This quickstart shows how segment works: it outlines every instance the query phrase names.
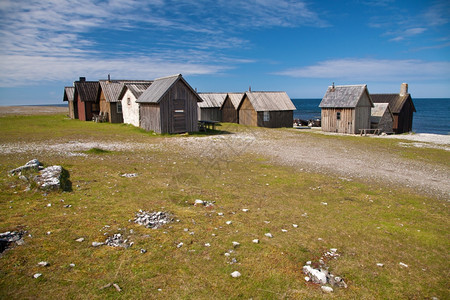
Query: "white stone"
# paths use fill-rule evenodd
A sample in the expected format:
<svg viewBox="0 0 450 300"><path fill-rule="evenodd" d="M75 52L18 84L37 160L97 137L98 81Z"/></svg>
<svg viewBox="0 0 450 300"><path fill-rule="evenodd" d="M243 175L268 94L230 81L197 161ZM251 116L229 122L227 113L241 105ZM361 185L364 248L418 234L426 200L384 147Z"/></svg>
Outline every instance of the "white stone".
<svg viewBox="0 0 450 300"><path fill-rule="evenodd" d="M285 229L281 229L282 232L287 232L287 230Z"/></svg>
<svg viewBox="0 0 450 300"><path fill-rule="evenodd" d="M331 293L333 292L333 288L326 286L321 286L322 291L326 293Z"/></svg>
<svg viewBox="0 0 450 300"><path fill-rule="evenodd" d="M333 253L336 253L337 252L337 248L332 248L329 250Z"/></svg>
<svg viewBox="0 0 450 300"><path fill-rule="evenodd" d="M75 264L72 263L68 265L71 267L75 267Z"/></svg>
<svg viewBox="0 0 450 300"><path fill-rule="evenodd" d="M79 238L74 241L81 242L82 242L86 239L82 238Z"/></svg>
<svg viewBox="0 0 450 300"><path fill-rule="evenodd" d="M306 282L309 282L311 280L310 277L306 276L304 278Z"/></svg>
<svg viewBox="0 0 450 300"><path fill-rule="evenodd" d="M223 254L226 256L229 257L231 254L227 252Z"/></svg>
<svg viewBox="0 0 450 300"><path fill-rule="evenodd" d="M41 276L43 275L41 273L37 273L32 276L36 279L40 277Z"/></svg>
<svg viewBox="0 0 450 300"><path fill-rule="evenodd" d="M326 206L327 204L327 202L321 202L321 204Z"/></svg>
<svg viewBox="0 0 450 300"><path fill-rule="evenodd" d="M408 268L408 265L402 262L399 263L399 264L401 267Z"/></svg>
<svg viewBox="0 0 450 300"><path fill-rule="evenodd" d="M227 226L228 225L232 224L232 221L226 221Z"/></svg>
<svg viewBox="0 0 450 300"><path fill-rule="evenodd" d="M291 225L295 228L298 228L298 225L297 224L293 224Z"/></svg>
<svg viewBox="0 0 450 300"><path fill-rule="evenodd" d="M251 242L258 244L259 243L259 239L253 239L253 241Z"/></svg>
<svg viewBox="0 0 450 300"><path fill-rule="evenodd" d="M40 266L44 266L45 267L51 265L49 263L45 261L42 261L37 264Z"/></svg>
<svg viewBox="0 0 450 300"><path fill-rule="evenodd" d="M210 243L205 243L206 248L207 247L210 247L211 246Z"/></svg>
<svg viewBox="0 0 450 300"><path fill-rule="evenodd" d="M248 212L250 210L245 208L241 210L244 212Z"/></svg>
<svg viewBox="0 0 450 300"><path fill-rule="evenodd" d="M199 199L196 199L194 203L195 206L202 205L204 205L204 201Z"/></svg>
<svg viewBox="0 0 450 300"><path fill-rule="evenodd" d="M271 238L273 238L273 235L270 233L266 233L265 236Z"/></svg>
<svg viewBox="0 0 450 300"><path fill-rule="evenodd" d="M321 270L315 269L309 266L310 265L305 265L303 268L303 272L311 278L314 283L322 284L326 284L327 282L327 280L326 273L322 272Z"/></svg>
<svg viewBox="0 0 450 300"><path fill-rule="evenodd" d="M221 212L220 212L216 214L218 214L218 216L222 216L225 215Z"/></svg>
<svg viewBox="0 0 450 300"><path fill-rule="evenodd" d="M376 265L379 267L383 267L385 265L382 263L377 263Z"/></svg>
<svg viewBox="0 0 450 300"><path fill-rule="evenodd" d="M104 245L104 243L102 242L92 242L92 246L94 247L98 247Z"/></svg>
<svg viewBox="0 0 450 300"><path fill-rule="evenodd" d="M49 231L45 234L50 235L51 233L51 231Z"/></svg>
<svg viewBox="0 0 450 300"><path fill-rule="evenodd" d="M237 271L233 271L235 272L231 273L231 276L234 278L240 277L241 275L241 273Z"/></svg>
<svg viewBox="0 0 450 300"><path fill-rule="evenodd" d="M48 202L47 207L51 207L52 205L53 204L49 203Z"/></svg>
<svg viewBox="0 0 450 300"><path fill-rule="evenodd" d="M177 246L177 248L180 248L184 245L183 242L180 242Z"/></svg>
<svg viewBox="0 0 450 300"><path fill-rule="evenodd" d="M241 244L239 242L233 241L232 243L234 247L237 247Z"/></svg>

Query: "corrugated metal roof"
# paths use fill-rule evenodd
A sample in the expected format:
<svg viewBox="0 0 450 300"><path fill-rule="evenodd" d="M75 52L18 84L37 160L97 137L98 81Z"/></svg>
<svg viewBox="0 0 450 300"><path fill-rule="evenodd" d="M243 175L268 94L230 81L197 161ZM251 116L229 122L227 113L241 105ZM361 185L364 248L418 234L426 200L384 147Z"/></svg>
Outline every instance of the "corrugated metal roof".
<svg viewBox="0 0 450 300"><path fill-rule="evenodd" d="M237 109L243 97L244 93L228 93L228 97L229 97L235 109Z"/></svg>
<svg viewBox="0 0 450 300"><path fill-rule="evenodd" d="M197 102L201 102L203 101L187 82L183 78L181 74L170 76L156 79L148 89L137 99L136 103L159 103L161 100L170 89L178 80L182 80L185 84L197 97Z"/></svg>
<svg viewBox="0 0 450 300"><path fill-rule="evenodd" d="M99 93L100 85L98 81L75 81L75 88L76 92L80 97L81 101L86 102L95 102L97 101L99 97Z"/></svg>
<svg viewBox="0 0 450 300"><path fill-rule="evenodd" d="M198 105L201 108L220 108L222 105L227 95L227 93L198 93L198 94L203 101L204 102L199 102Z"/></svg>
<svg viewBox="0 0 450 300"><path fill-rule="evenodd" d="M245 92L250 101L255 111L279 111L296 110L296 108L289 97L285 92Z"/></svg>
<svg viewBox="0 0 450 300"><path fill-rule="evenodd" d="M105 96L106 101L109 102L118 102L120 101L119 97L125 84L149 84L153 81L145 80L100 80L100 85L103 92Z"/></svg>
<svg viewBox="0 0 450 300"><path fill-rule="evenodd" d="M411 99L411 103L412 101L410 94L406 94L402 96L399 94L371 94L371 97L374 103L389 103L390 108L393 114L394 113L400 113L404 105L407 101L409 99ZM414 107L414 111L416 111L415 109Z"/></svg>
<svg viewBox="0 0 450 300"><path fill-rule="evenodd" d="M366 92L370 100L370 96L367 89L367 85L348 85L344 86L329 86L326 93L321 102L319 106L321 108L355 108L360 100L362 95Z"/></svg>
<svg viewBox="0 0 450 300"><path fill-rule="evenodd" d="M74 99L74 97L75 87L71 86L64 88L64 94L63 101L73 101Z"/></svg>

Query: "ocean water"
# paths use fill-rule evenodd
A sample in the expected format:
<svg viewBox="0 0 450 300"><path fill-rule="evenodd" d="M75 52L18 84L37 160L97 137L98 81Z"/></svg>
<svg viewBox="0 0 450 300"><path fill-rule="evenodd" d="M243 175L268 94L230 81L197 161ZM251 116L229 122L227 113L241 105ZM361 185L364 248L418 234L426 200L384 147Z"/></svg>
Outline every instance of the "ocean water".
<svg viewBox="0 0 450 300"><path fill-rule="evenodd" d="M417 133L430 133L448 135L450 134L450 98L412 98L417 112L413 114L413 131ZM294 119L302 119L306 120L320 118L321 112L319 105L322 99L291 99L297 109L294 113Z"/></svg>

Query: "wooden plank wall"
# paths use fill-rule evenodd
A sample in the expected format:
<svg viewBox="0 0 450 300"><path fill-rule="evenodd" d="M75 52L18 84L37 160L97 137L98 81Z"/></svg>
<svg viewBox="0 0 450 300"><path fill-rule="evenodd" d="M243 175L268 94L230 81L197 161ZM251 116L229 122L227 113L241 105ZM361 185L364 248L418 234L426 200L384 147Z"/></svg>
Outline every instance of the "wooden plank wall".
<svg viewBox="0 0 450 300"><path fill-rule="evenodd" d="M353 121L354 109L334 108L322 108L321 113L321 121L322 131L330 132L349 133L354 133ZM337 121L337 114L339 111L341 114L341 119Z"/></svg>
<svg viewBox="0 0 450 300"><path fill-rule="evenodd" d="M159 104L149 103L141 103L140 108L140 120L141 128L142 128L148 131L153 131L157 133L161 133L161 127L160 108Z"/></svg>
<svg viewBox="0 0 450 300"><path fill-rule="evenodd" d="M408 100L404 105L402 109L399 114L394 115L394 117L397 116L397 124L394 124L394 132L398 134L412 131L413 113L413 106L411 102L413 102Z"/></svg>
<svg viewBox="0 0 450 300"><path fill-rule="evenodd" d="M75 112L74 101L68 101L69 115L69 116L71 119L75 119Z"/></svg>
<svg viewBox="0 0 450 300"><path fill-rule="evenodd" d="M218 108L200 108L200 120L215 121L222 121L222 111Z"/></svg>
<svg viewBox="0 0 450 300"><path fill-rule="evenodd" d="M227 97L224 102L223 106L222 107L222 122L237 123L238 123L238 112L233 105L229 97Z"/></svg>
<svg viewBox="0 0 450 300"><path fill-rule="evenodd" d="M362 106L364 107L356 107L354 113L354 125L351 133L355 133L358 134L360 129L366 129L370 128L370 123L371 107L366 107Z"/></svg>
<svg viewBox="0 0 450 300"><path fill-rule="evenodd" d="M80 120L85 121L86 121L86 117L85 102L81 101L80 97L77 93L77 100L76 98L78 109L78 115Z"/></svg>
<svg viewBox="0 0 450 300"><path fill-rule="evenodd" d="M249 100L247 96L246 95L239 109L239 124L251 126L258 126L258 118L257 113L254 109Z"/></svg>
<svg viewBox="0 0 450 300"><path fill-rule="evenodd" d="M257 115L258 121L258 126L261 127L275 128L288 127L292 127L293 125L293 111L270 111L269 114L269 121L264 122L264 112L258 112L258 117Z"/></svg>

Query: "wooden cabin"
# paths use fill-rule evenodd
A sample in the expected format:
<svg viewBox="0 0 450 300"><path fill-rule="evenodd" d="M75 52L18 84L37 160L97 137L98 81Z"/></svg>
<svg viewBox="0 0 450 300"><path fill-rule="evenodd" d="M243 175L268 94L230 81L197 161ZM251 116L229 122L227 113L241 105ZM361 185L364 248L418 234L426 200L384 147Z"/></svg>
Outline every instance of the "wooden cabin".
<svg viewBox="0 0 450 300"><path fill-rule="evenodd" d="M222 118L222 122L235 123L239 123L239 118L238 107L241 101L244 94L245 93L227 93L227 94L221 107L220 107Z"/></svg>
<svg viewBox="0 0 450 300"><path fill-rule="evenodd" d="M388 103L374 103L374 106L371 111L371 128L374 129L378 129L380 133L393 133L393 129L394 117L391 111Z"/></svg>
<svg viewBox="0 0 450 300"><path fill-rule="evenodd" d="M372 94L371 97L374 103L389 103L390 108L394 117L393 130L396 134L398 134L412 131L413 114L416 110L412 100L411 96L408 92L408 84L404 83L401 85L400 94Z"/></svg>
<svg viewBox="0 0 450 300"><path fill-rule="evenodd" d="M253 126L274 128L285 127L293 127L293 111L296 109L291 100L285 92L249 92L244 93L244 94L238 107L239 123L244 125Z"/></svg>
<svg viewBox="0 0 450 300"><path fill-rule="evenodd" d="M74 97L75 87L71 86L72 87L66 87L64 88L64 92L63 101L67 101L68 103L69 113L69 117L72 119L78 119L78 111L76 103L78 103L74 101Z"/></svg>
<svg viewBox="0 0 450 300"><path fill-rule="evenodd" d="M85 77L80 77L79 81L75 81L74 84L75 89L74 96L74 100L76 103L78 114L78 118L83 121L92 121L94 114L99 114L100 110L99 103L100 85L98 81L86 81Z"/></svg>
<svg viewBox="0 0 450 300"><path fill-rule="evenodd" d="M141 124L140 119L140 104L136 102L137 100L145 91L152 83L150 82L142 82L140 83L125 83L119 96L121 103L123 119L124 123L133 125L139 128Z"/></svg>
<svg viewBox="0 0 450 300"><path fill-rule="evenodd" d="M321 121L322 131L352 134L358 134L360 129L370 129L370 122L371 110L373 104L366 85L359 85L337 86L332 86L328 87L327 91L319 106L321 109Z"/></svg>
<svg viewBox="0 0 450 300"><path fill-rule="evenodd" d="M228 93L197 93L203 101L198 103L198 116L199 120L210 121L222 121L222 112L220 109Z"/></svg>
<svg viewBox="0 0 450 300"><path fill-rule="evenodd" d="M136 101L140 106L140 127L146 130L161 133L173 133L194 132L198 131L198 102L203 102L199 96L185 80L181 74L171 76L157 79L156 79Z"/></svg>
<svg viewBox="0 0 450 300"><path fill-rule="evenodd" d="M107 121L113 123L123 123L123 115L122 102L119 96L125 84L142 83L151 83L151 81L139 80L111 80L108 75L108 80L99 80L101 90L100 97L100 114L107 115Z"/></svg>

